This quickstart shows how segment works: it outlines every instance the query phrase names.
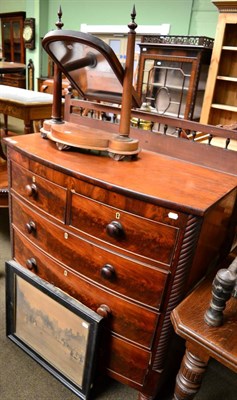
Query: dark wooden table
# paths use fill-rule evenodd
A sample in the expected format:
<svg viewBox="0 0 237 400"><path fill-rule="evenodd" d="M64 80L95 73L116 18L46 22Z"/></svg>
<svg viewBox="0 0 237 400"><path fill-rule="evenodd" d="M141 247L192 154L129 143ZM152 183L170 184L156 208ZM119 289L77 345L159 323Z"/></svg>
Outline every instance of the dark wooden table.
<svg viewBox="0 0 237 400"><path fill-rule="evenodd" d="M10 62L0 61L0 74L15 73L19 73L24 72L25 68L26 70L26 65L22 63L18 63Z"/></svg>
<svg viewBox="0 0 237 400"><path fill-rule="evenodd" d="M186 340L186 351L178 374L176 380L176 384L174 396L173 400L190 400L194 398L199 389L210 358L214 359L233 371L237 373L237 340L236 336L237 326L237 299L232 297L228 302L224 314L224 322L222 326L215 327L207 325L204 321L204 315L209 306L212 295L212 285L214 274L207 278L187 297L172 311L171 318L174 328L177 334ZM229 265L223 265L222 268L227 268Z"/></svg>

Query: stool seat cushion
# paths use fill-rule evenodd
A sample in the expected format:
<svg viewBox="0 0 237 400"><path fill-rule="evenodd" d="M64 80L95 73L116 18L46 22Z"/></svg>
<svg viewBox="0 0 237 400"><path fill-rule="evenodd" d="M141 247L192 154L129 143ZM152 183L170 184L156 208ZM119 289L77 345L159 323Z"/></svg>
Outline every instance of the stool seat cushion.
<svg viewBox="0 0 237 400"><path fill-rule="evenodd" d="M5 100L10 102L19 103L26 106L28 105L37 104L52 104L53 102L53 95L51 94L33 91L25 89L12 87L10 86L4 85L0 85L0 100Z"/></svg>

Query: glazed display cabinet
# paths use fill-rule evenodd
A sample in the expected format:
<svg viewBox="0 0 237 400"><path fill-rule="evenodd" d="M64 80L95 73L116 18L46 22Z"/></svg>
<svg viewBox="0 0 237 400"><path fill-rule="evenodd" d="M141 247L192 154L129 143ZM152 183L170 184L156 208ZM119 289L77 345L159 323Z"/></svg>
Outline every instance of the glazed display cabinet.
<svg viewBox="0 0 237 400"><path fill-rule="evenodd" d="M4 13L0 14L1 29L2 45L2 58L4 61L25 64L25 50L23 38L23 28L25 16L25 12L15 12L13 13ZM6 85L19 87L24 88L26 83L25 74L19 73L10 74L0 75L0 83Z"/></svg>
<svg viewBox="0 0 237 400"><path fill-rule="evenodd" d="M144 102L150 104L159 114L194 120L199 120L211 55L213 43L213 39L205 37L181 36L158 36L148 35L142 37L142 42L140 45L140 58L137 83L137 89Z"/></svg>

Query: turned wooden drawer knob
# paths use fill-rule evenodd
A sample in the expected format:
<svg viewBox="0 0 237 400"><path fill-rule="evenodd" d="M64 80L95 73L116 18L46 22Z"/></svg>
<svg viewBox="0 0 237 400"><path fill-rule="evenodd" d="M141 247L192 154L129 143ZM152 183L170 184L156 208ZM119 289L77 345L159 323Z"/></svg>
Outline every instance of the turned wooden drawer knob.
<svg viewBox="0 0 237 400"><path fill-rule="evenodd" d="M30 234L36 231L36 226L35 222L31 220L31 222L30 220L27 224L26 222L26 229L29 234Z"/></svg>
<svg viewBox="0 0 237 400"><path fill-rule="evenodd" d="M121 223L117 221L111 221L106 227L106 231L108 234L110 236L114 238L122 238L124 235L124 231L123 227Z"/></svg>
<svg viewBox="0 0 237 400"><path fill-rule="evenodd" d="M111 311L110 309L107 305L103 304L99 306L97 310L97 313L101 316L105 318L108 318L111 313Z"/></svg>
<svg viewBox="0 0 237 400"><path fill-rule="evenodd" d="M35 259L35 258L32 257L32 258L27 259L26 264L27 268L30 270L36 270L37 268L37 263Z"/></svg>
<svg viewBox="0 0 237 400"><path fill-rule="evenodd" d="M105 279L111 281L115 278L115 270L113 266L109 264L105 264L101 269L100 272L101 276Z"/></svg>
<svg viewBox="0 0 237 400"><path fill-rule="evenodd" d="M38 188L37 188L36 184L32 183L33 184L29 184L25 186L26 192L29 197L36 197L38 192Z"/></svg>

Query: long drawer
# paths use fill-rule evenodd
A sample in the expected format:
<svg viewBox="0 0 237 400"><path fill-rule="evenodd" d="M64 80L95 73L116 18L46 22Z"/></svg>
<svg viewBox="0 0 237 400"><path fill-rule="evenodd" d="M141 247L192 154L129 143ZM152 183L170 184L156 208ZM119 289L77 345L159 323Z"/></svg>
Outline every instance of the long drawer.
<svg viewBox="0 0 237 400"><path fill-rule="evenodd" d="M49 254L75 271L107 289L159 310L161 306L169 280L170 273L164 270L143 265L128 258L109 251L86 240L81 238L49 221L37 213L33 211L18 199L12 196L12 223L33 242L39 247Z"/></svg>
<svg viewBox="0 0 237 400"><path fill-rule="evenodd" d="M13 230L14 253L14 259L23 266L27 266L36 272L38 276L59 287L73 297L77 299L96 312L99 308L103 312L104 304L109 309L108 328L115 333L123 337L148 349L152 347L153 334L158 322L159 317L158 313L113 294L84 279L62 265L59 264L45 254L16 229Z"/></svg>
<svg viewBox="0 0 237 400"><path fill-rule="evenodd" d="M131 253L140 255L149 259L153 259L165 264L170 265L172 261L179 233L179 228L155 221L126 212L120 209L109 206L81 195L73 193L71 203L71 211L70 224L74 227L106 242L124 249Z"/></svg>

